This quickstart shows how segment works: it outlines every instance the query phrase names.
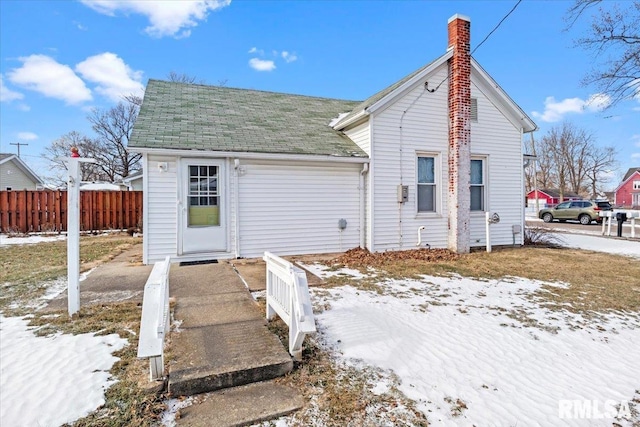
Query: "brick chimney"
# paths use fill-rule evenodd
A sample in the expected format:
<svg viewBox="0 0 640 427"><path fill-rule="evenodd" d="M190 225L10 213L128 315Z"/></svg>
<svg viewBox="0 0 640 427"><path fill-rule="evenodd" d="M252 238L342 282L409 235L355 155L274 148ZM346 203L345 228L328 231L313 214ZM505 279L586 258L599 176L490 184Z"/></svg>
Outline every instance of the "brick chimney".
<svg viewBox="0 0 640 427"><path fill-rule="evenodd" d="M457 253L468 253L470 249L470 146L471 139L470 130L471 88L470 18L457 14L448 19L448 49L453 49L453 55L449 62L449 85L448 100L449 122L449 151L448 156L449 175L447 205L448 209L448 248Z"/></svg>

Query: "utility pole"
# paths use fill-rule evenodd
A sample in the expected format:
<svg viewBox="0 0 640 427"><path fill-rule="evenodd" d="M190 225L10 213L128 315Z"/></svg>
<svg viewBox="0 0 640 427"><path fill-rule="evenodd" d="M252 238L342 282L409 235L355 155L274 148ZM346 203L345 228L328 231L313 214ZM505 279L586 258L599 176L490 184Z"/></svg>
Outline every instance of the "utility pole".
<svg viewBox="0 0 640 427"><path fill-rule="evenodd" d="M10 143L10 145L16 145L17 147L17 156L20 157L20 146L26 146L29 144L27 143L23 143L17 142L19 143Z"/></svg>

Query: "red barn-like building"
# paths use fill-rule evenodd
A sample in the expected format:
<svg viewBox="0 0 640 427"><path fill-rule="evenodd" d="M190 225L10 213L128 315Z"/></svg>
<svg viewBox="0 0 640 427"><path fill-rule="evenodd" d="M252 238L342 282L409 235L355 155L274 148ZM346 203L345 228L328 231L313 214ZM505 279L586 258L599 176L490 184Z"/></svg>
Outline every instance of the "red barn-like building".
<svg viewBox="0 0 640 427"><path fill-rule="evenodd" d="M535 205L536 192L537 190L539 203L541 208L549 207L554 206L561 202L560 197L560 191L553 189L540 189L536 190L532 190L528 192L526 197L528 201L528 205L531 206ZM564 192L562 201L575 200L579 200L583 198L578 195L571 192Z"/></svg>
<svg viewBox="0 0 640 427"><path fill-rule="evenodd" d="M617 207L640 209L640 167L633 168L630 168L625 175L620 185L615 189L615 200L614 205Z"/></svg>

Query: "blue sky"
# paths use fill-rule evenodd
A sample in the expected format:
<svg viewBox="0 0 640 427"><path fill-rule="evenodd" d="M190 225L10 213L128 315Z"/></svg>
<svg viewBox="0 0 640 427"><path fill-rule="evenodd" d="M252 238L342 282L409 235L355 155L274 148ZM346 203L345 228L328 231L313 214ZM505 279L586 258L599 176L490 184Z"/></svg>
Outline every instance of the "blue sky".
<svg viewBox="0 0 640 427"><path fill-rule="evenodd" d="M189 2L108 0L88 1L29 1L3 0L0 4L0 73L2 80L0 103L0 152L17 152L16 142L29 144L21 147L22 157L38 174L49 175L46 163L40 157L44 147L64 134L74 130L93 135L85 117L92 108L110 108L123 94L142 93L148 78L165 79L170 71L189 74L211 85L226 81L226 86L356 100L364 99L446 52L446 20L456 12L471 17L473 50L517 1L491 1L203 1ZM594 61L588 52L573 47L573 41L585 31L590 19L583 19L569 32L563 32L565 14L572 2L524 0L494 34L475 52L474 57L540 127L535 137L540 138L549 128L566 120L593 133L601 146L616 146L620 165L611 183L612 188L627 168L640 165L640 100L630 100L602 112L598 107L607 100L599 96L595 87L583 87L579 82Z"/></svg>

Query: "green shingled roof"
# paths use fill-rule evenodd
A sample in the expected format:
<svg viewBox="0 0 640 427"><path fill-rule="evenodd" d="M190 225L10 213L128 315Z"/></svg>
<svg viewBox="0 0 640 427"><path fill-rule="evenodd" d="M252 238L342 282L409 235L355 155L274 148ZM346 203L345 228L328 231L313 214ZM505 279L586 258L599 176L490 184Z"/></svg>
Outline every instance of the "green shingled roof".
<svg viewBox="0 0 640 427"><path fill-rule="evenodd" d="M359 102L251 90L150 80L146 89L143 103L129 143L130 148L185 149L215 151L294 154L323 155L343 157L367 157L366 153L348 138L334 131L328 123L340 113L352 110Z"/></svg>

